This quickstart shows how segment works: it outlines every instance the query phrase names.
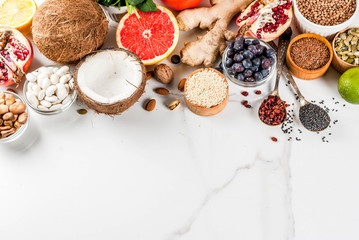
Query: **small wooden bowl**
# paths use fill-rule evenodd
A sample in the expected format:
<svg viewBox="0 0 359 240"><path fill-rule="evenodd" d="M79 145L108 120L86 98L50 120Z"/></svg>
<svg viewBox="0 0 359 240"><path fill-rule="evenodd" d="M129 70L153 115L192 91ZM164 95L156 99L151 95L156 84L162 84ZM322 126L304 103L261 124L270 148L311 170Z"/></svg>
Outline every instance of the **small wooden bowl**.
<svg viewBox="0 0 359 240"><path fill-rule="evenodd" d="M228 102L229 89L227 86L227 93L225 99L220 103L216 105L209 108L204 107L193 103L187 99L186 95L187 91L187 87L188 79L194 75L195 74L206 69L207 68L202 68L195 71L189 75L185 84L184 89L184 96L185 102L188 108L194 113L201 116L212 116L217 114L223 110L227 104ZM228 83L224 75L218 71L214 69L211 69L221 76L226 83L228 84Z"/></svg>
<svg viewBox="0 0 359 240"><path fill-rule="evenodd" d="M356 65L350 64L342 60L338 55L335 50L335 41L340 34L350 29L359 29L359 27L349 27L337 33L333 39L332 43L332 47L334 52L334 56L333 58L332 65L338 72L343 73L348 70L355 67L358 67L358 65Z"/></svg>
<svg viewBox="0 0 359 240"><path fill-rule="evenodd" d="M331 45L327 39L317 34L310 33L307 33L299 35L292 40L289 45L286 56L286 62L289 69L292 74L296 77L305 80L313 80L318 78L325 74L329 67L332 61L333 57L333 50ZM292 47L293 43L303 38L309 38L312 37L317 39L324 43L328 48L330 52L330 58L327 64L321 68L314 70L308 70L300 67L296 65L290 55L291 45Z"/></svg>

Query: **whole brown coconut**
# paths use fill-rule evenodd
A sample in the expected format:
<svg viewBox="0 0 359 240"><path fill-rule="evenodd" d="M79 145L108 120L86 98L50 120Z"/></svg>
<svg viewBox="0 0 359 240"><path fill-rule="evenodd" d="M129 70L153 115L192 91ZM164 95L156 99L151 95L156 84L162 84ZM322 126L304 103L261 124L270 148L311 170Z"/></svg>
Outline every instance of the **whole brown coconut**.
<svg viewBox="0 0 359 240"><path fill-rule="evenodd" d="M136 103L143 94L146 84L146 70L144 65L140 58L135 54L125 49L120 48L118 49L110 49L97 51L88 55L78 63L76 72L74 74L74 87L78 96L89 108L94 110L99 113L114 115L122 113Z"/></svg>
<svg viewBox="0 0 359 240"><path fill-rule="evenodd" d="M45 56L51 60L61 63L69 63L77 61L88 54L102 46L106 38L108 30L108 21L102 9L94 0L46 0L37 10L33 19L32 28L32 32L34 43Z"/></svg>

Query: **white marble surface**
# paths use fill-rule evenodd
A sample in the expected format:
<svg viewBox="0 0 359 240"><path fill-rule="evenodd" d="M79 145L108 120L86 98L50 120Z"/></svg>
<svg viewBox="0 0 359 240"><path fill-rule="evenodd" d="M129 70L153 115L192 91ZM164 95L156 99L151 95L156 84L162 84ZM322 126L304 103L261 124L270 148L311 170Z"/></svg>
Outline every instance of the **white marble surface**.
<svg viewBox="0 0 359 240"><path fill-rule="evenodd" d="M81 117L75 110L83 106L78 103L65 113L57 117L41 116L31 110L32 145L26 149L20 144L14 147L0 145L0 240L93 240L97 239L156 240L260 240L336 240L340 239L353 240L359 239L359 173L358 139L359 129L359 107L344 102L337 93L336 84L340 75L331 68L323 78L312 81L296 80L306 99L318 101L325 100L325 105L339 110L330 113L331 119L339 121L322 134L310 133L302 128L296 115L292 135L283 134L280 128L264 126L257 117L258 104L272 88L272 83L259 88L264 94L257 96L249 89L250 96L246 98L253 106L252 110L244 108L240 102L245 99L240 93L244 88L230 84L229 104L220 115L207 118L194 115L184 106L173 112L167 109L166 102L183 95L176 88L178 82L195 69L184 65L172 66L175 73L175 82L170 86L171 96L163 97L154 94L153 88L162 85L154 80L148 82L144 96L130 109L120 116L111 117L90 113ZM282 78L280 89L281 98L295 104L294 111L297 116L298 104L291 89ZM149 98L155 98L158 103L154 112L146 112L141 105ZM49 62L35 49L35 57L31 70ZM179 52L183 42L195 38L194 32L181 33L181 39L175 52ZM115 24L111 24L108 40L104 47L114 47ZM279 138L277 144L270 140L271 136ZM321 142L324 135L330 142ZM290 135L294 140L288 142Z"/></svg>

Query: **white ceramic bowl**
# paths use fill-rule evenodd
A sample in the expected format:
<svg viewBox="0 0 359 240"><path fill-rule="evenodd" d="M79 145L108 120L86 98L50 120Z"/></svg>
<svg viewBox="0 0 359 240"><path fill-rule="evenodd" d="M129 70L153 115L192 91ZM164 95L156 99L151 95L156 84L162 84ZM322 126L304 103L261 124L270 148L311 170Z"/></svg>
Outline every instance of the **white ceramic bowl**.
<svg viewBox="0 0 359 240"><path fill-rule="evenodd" d="M104 12L107 18L115 22L119 23L121 19L127 12L127 8L126 6L122 6L119 10L117 7L112 6L108 7L101 5L100 5Z"/></svg>
<svg viewBox="0 0 359 240"><path fill-rule="evenodd" d="M359 3L358 0L357 0L356 5L356 9L352 17L346 21L338 25L332 26L325 26L316 24L306 19L300 12L297 6L296 0L293 0L294 12L295 20L299 30L302 33L315 33L327 38L331 39L338 32L348 27L353 21L358 12L359 7Z"/></svg>

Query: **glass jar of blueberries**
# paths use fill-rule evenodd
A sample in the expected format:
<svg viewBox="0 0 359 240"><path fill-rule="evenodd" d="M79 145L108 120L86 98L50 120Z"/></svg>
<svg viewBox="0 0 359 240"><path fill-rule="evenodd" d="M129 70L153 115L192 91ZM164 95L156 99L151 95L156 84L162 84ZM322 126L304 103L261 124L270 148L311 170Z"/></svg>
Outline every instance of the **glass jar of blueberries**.
<svg viewBox="0 0 359 240"><path fill-rule="evenodd" d="M274 49L269 45L263 41L255 38L248 38L240 36L233 41L229 43L222 57L222 67L225 75L228 79L237 84L246 87L255 87L261 85L274 77L276 68L276 54Z"/></svg>

